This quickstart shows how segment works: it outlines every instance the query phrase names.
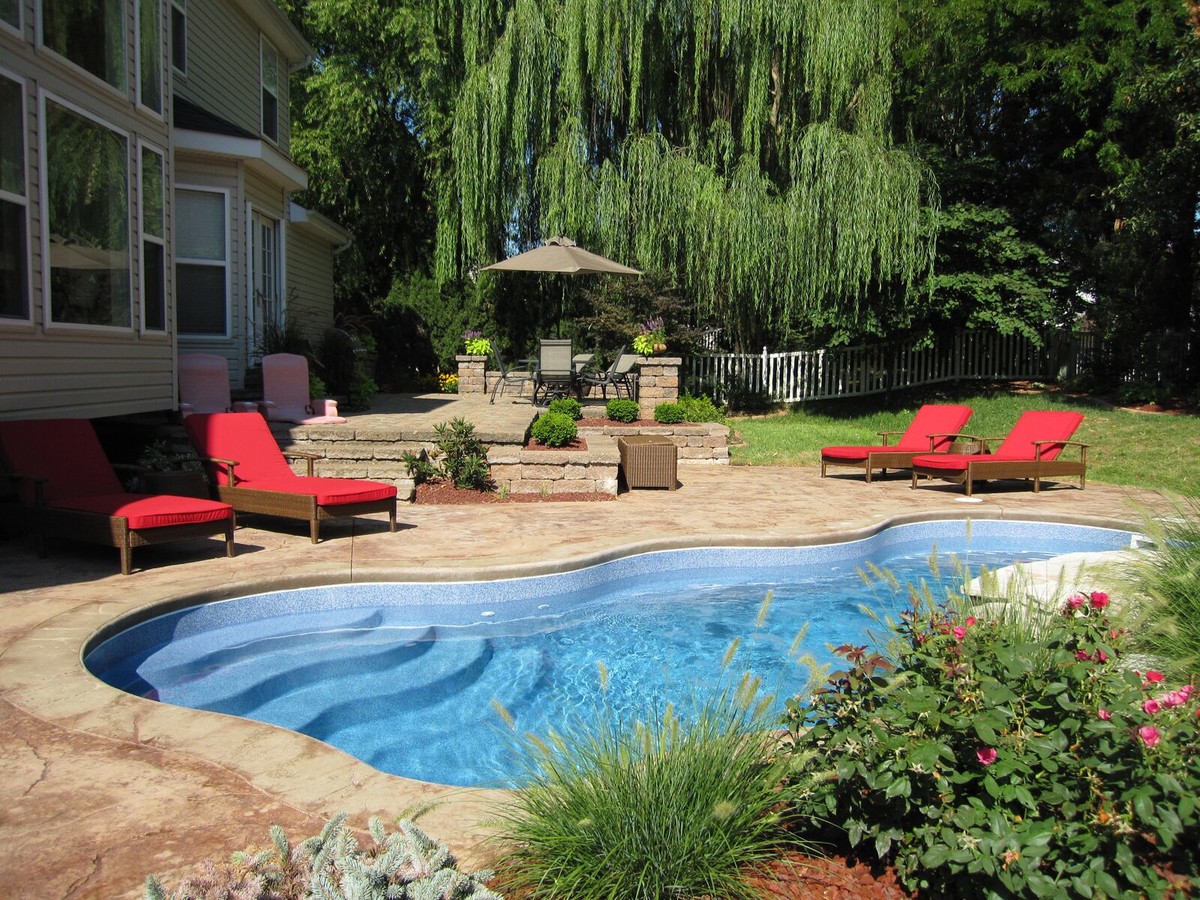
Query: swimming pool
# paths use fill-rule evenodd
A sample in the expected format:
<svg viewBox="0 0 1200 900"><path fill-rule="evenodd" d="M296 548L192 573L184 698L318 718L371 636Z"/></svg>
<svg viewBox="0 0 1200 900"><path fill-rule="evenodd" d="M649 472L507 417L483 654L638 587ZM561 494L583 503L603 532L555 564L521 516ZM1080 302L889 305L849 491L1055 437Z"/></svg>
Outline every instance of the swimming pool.
<svg viewBox="0 0 1200 900"><path fill-rule="evenodd" d="M866 564L886 568L903 580L932 580L930 555L955 556L974 571L1071 552L1125 549L1133 538L1129 532L1079 526L989 520L924 523L891 527L861 541L792 548L706 548L641 554L561 574L487 582L383 583L340 585L273 592L181 609L143 621L88 648L84 664L98 677L121 690L173 704L233 714L290 728L328 742L387 772L450 785L507 784L515 773L510 745L501 738L495 703L504 707L519 732L539 733L604 704L617 715L635 715L662 698L684 699L719 681L725 652L736 637L742 641L732 670L757 674L781 699L801 690L809 674L788 653L800 628L811 625L803 649L822 662L832 662L826 643L865 643L875 625L864 605L886 616L899 612L904 599L865 586L859 572ZM765 622L755 623L766 592L775 595ZM601 664L608 675L602 692Z"/></svg>

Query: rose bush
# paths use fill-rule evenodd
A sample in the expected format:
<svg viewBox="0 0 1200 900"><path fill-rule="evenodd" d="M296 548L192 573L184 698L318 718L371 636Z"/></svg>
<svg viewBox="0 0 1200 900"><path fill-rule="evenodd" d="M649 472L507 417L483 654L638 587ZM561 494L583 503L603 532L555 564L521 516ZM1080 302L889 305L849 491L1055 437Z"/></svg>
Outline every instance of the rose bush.
<svg viewBox="0 0 1200 900"><path fill-rule="evenodd" d="M974 896L1163 896L1178 881L1195 883L1200 832L1200 731L1198 695L1191 684L1168 684L1158 671L1138 672L1123 663L1122 650L1128 636L1109 622L1106 593L1072 594L1061 611L1033 630L918 603L897 623L894 662L860 647L838 648L849 665L812 698L790 700L786 717L797 759L807 760L802 776L812 783L796 807L801 833L895 865L905 885L930 896L961 896L965 877Z"/></svg>

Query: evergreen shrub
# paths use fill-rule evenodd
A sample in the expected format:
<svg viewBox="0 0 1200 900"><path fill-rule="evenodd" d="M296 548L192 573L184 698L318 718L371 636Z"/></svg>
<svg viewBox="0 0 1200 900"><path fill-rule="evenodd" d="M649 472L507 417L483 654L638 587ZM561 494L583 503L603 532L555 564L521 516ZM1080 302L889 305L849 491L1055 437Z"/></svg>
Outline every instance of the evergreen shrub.
<svg viewBox="0 0 1200 900"><path fill-rule="evenodd" d="M655 407L654 416L655 421L664 424L675 424L683 422L687 420L684 407L679 403L676 402L660 403Z"/></svg>
<svg viewBox="0 0 1200 900"><path fill-rule="evenodd" d="M536 419L531 427L531 435L536 442L543 445L553 447L561 447L570 443L577 435L578 429L574 421L565 413L546 411Z"/></svg>
<svg viewBox="0 0 1200 900"><path fill-rule="evenodd" d="M552 400L547 407L547 411L565 414L573 420L578 420L582 418L582 407L579 401L573 398L564 397Z"/></svg>
<svg viewBox="0 0 1200 900"><path fill-rule="evenodd" d="M625 423L633 422L640 417L640 407L637 402L630 399L613 398L606 405L606 417L612 420Z"/></svg>

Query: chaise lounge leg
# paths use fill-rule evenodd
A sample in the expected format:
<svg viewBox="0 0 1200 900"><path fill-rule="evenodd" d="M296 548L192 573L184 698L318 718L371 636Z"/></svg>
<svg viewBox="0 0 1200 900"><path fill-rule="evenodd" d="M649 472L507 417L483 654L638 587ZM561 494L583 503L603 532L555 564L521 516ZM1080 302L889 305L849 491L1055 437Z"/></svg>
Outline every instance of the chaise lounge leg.
<svg viewBox="0 0 1200 900"><path fill-rule="evenodd" d="M394 506L389 512L389 531L394 534L396 530L396 510Z"/></svg>
<svg viewBox="0 0 1200 900"><path fill-rule="evenodd" d="M232 558L236 555L234 536L234 525L231 517L229 525L227 526L225 535L226 543L227 557Z"/></svg>
<svg viewBox="0 0 1200 900"><path fill-rule="evenodd" d="M310 521L310 536L312 544L317 544L319 541L319 519L314 516Z"/></svg>

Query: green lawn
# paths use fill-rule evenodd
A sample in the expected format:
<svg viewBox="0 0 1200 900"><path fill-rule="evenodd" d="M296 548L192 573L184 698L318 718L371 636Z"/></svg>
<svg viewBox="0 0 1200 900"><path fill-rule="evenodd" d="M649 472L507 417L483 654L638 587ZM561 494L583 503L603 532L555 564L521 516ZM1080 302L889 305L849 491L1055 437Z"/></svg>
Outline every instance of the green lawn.
<svg viewBox="0 0 1200 900"><path fill-rule="evenodd" d="M1194 415L1147 414L1115 409L1086 397L1047 392L1034 393L980 392L944 393L936 397L890 402L883 398L815 403L784 415L731 419L732 428L745 444L731 448L733 464L818 466L821 446L878 443L877 431L905 429L920 402L963 402L975 411L965 431L987 437L1004 436L1024 410L1072 408L1087 416L1074 438L1088 444L1088 479L1100 482L1174 491L1200 497L1200 418Z"/></svg>

